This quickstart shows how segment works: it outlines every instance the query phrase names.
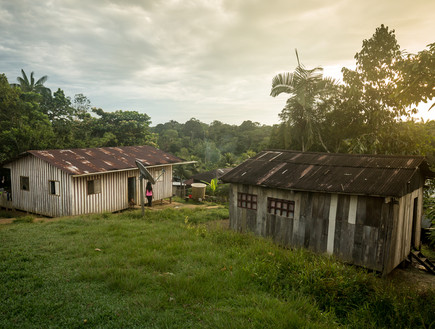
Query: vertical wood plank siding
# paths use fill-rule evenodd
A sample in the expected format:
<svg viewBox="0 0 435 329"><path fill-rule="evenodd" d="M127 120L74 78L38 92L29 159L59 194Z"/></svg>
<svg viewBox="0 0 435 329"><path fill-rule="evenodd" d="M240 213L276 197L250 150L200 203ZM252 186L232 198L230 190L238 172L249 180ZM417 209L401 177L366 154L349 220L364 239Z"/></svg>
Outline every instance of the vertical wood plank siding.
<svg viewBox="0 0 435 329"><path fill-rule="evenodd" d="M11 171L12 206L17 209L33 213L52 217L118 211L129 207L128 192L128 177L136 177L136 203L140 205L139 194L139 170L122 171L95 175L74 177L47 163L33 156L27 156L6 165ZM155 178L164 168L165 171L160 179L153 186L154 200L164 199L172 196L172 165L148 169ZM101 193L88 194L87 181L99 179L101 183ZM59 195L50 195L50 181L59 181ZM20 176L29 177L29 191L22 190L20 186ZM144 187L148 181L144 179Z"/></svg>
<svg viewBox="0 0 435 329"><path fill-rule="evenodd" d="M136 177L136 196L135 198L136 204L140 205L140 187L139 170L130 170L103 174L78 177L73 177L74 201L74 215L91 213L112 212L122 210L129 207L128 192L128 177ZM153 186L153 200L160 200L172 196L172 165L162 167L147 168L153 177L157 178L158 174L165 168L165 171L159 180ZM87 181L96 179L100 179L101 183L101 193L88 195L87 186ZM148 180L143 180L145 189Z"/></svg>
<svg viewBox="0 0 435 329"><path fill-rule="evenodd" d="M304 247L317 252L333 254L342 260L382 272L388 273L407 257L410 251L412 238L412 224L414 199L418 198L417 218L421 218L422 204L422 188L406 195L397 202L381 197L340 195L336 194L305 192L298 192L238 184L231 184L230 193L230 228L242 232L251 231L258 235L273 238L276 243L288 247ZM290 218L268 213L267 202L268 197L294 201L295 205L294 217ZM257 195L257 210L241 208L237 204L237 196L239 192ZM419 245L420 237L420 220L417 220L415 240Z"/></svg>
<svg viewBox="0 0 435 329"><path fill-rule="evenodd" d="M408 255L412 247L412 231L414 207L414 199L418 198L417 218L420 219L422 215L422 209L423 189L422 187L400 198L398 204L395 205L394 210L394 220L391 226L391 231L388 236L390 240L389 246L390 250L388 252L389 256L386 260L386 269L390 271L402 262ZM421 221L417 219L415 230L415 246L419 247L421 236Z"/></svg>
<svg viewBox="0 0 435 329"><path fill-rule="evenodd" d="M71 198L71 177L57 168L33 156L27 156L5 166L11 170L11 190L13 207L17 209L46 216L55 217L71 214L72 209ZM50 181L59 181L59 195L54 195L50 194ZM29 177L29 191L21 190L20 181L20 176Z"/></svg>

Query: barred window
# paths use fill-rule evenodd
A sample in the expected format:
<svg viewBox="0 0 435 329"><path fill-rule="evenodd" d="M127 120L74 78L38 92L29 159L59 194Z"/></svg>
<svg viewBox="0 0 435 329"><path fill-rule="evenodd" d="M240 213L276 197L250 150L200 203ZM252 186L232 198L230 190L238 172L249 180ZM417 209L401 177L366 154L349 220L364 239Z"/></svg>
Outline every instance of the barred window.
<svg viewBox="0 0 435 329"><path fill-rule="evenodd" d="M239 191L237 200L238 202L238 207L243 208L257 210L257 195L253 194L241 193Z"/></svg>
<svg viewBox="0 0 435 329"><path fill-rule="evenodd" d="M268 198L268 211L269 213L287 217L292 218L294 218L294 209L295 205L294 201L284 200L285 199Z"/></svg>

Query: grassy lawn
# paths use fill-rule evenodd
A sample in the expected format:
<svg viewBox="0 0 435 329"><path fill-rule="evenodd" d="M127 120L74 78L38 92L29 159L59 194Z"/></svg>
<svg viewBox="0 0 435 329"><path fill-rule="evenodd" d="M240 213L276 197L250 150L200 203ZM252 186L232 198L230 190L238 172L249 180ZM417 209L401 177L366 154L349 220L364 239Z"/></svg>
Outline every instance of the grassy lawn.
<svg viewBox="0 0 435 329"><path fill-rule="evenodd" d="M373 274L336 262L332 259L301 250L292 251L279 248L270 241L247 234L241 234L209 225L210 221L228 218L228 210L224 208L170 209L155 211L147 210L143 219L140 211L66 218L54 221L34 222L28 219L0 226L0 328L243 328L334 328L339 327L362 328L434 328L435 291L418 292L395 286Z"/></svg>

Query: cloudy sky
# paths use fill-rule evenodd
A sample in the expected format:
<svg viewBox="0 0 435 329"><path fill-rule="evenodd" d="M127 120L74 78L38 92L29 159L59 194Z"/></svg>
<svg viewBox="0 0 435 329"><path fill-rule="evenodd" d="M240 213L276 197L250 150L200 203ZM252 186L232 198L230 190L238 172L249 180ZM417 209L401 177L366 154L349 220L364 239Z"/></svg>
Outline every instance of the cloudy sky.
<svg viewBox="0 0 435 329"><path fill-rule="evenodd" d="M278 115L285 103L286 95L275 98L269 96L272 77L277 73L294 70L297 64L294 51L297 47L302 63L308 68L322 66L327 76L339 77L342 66L354 67L354 55L361 50L362 40L370 38L378 27L383 24L396 31L396 37L403 51L418 52L435 40L435 0L302 0L105 0L0 0L0 73L5 73L10 82L15 82L22 68L29 75L33 70L37 79L46 74L49 78L45 85L54 91L61 87L69 97L81 92L90 99L92 106L99 107L106 111L131 110L147 113L151 117L152 125L175 120L183 123L193 117L207 123L216 120L237 125L247 119L265 124L279 123ZM420 114L425 118L435 119L435 111L428 112L423 110Z"/></svg>

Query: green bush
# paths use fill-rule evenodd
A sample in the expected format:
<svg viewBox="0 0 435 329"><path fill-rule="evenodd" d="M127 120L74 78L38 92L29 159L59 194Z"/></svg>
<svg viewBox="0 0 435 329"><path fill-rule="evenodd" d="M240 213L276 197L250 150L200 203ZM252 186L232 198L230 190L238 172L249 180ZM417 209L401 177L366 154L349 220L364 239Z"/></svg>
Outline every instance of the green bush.
<svg viewBox="0 0 435 329"><path fill-rule="evenodd" d="M25 216L19 217L13 220L13 223L17 224L18 223L33 223L33 222L35 218L35 217L31 215L27 215Z"/></svg>
<svg viewBox="0 0 435 329"><path fill-rule="evenodd" d="M12 218L16 217L11 213L13 212L2 210L0 210L0 218Z"/></svg>

